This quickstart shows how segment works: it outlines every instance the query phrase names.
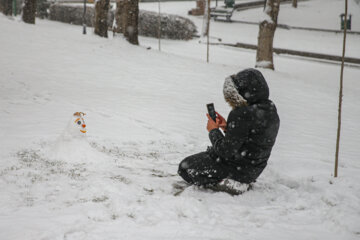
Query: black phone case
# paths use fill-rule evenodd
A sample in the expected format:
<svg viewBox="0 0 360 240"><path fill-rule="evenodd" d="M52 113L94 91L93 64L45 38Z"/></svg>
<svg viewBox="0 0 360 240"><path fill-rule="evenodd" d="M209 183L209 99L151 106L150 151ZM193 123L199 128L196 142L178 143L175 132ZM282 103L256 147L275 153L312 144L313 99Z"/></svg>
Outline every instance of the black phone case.
<svg viewBox="0 0 360 240"><path fill-rule="evenodd" d="M214 106L214 104L212 103L208 104L207 105L207 109L210 117L216 122L216 114Z"/></svg>

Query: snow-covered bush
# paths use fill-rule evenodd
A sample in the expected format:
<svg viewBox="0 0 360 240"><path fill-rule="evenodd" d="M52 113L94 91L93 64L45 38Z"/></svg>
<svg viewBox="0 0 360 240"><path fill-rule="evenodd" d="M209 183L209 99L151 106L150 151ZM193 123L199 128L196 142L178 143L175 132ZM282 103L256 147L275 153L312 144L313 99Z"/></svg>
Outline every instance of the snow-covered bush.
<svg viewBox="0 0 360 240"><path fill-rule="evenodd" d="M81 6L72 5L58 4L52 4L50 7L49 19L52 20L68 23L78 25L82 25L83 19L83 7ZM95 13L95 9L92 7L88 6L86 9L86 13L85 20L87 26L93 26L93 24Z"/></svg>
<svg viewBox="0 0 360 240"><path fill-rule="evenodd" d="M36 7L37 8L36 11L36 16L42 19L47 18L48 18L48 10L51 4L51 3L46 0L37 0Z"/></svg>
<svg viewBox="0 0 360 240"><path fill-rule="evenodd" d="M161 14L161 37L168 39L174 39L187 40L192 39L194 34L196 34L196 27L194 23L190 20L186 18L175 15L167 14ZM158 37L158 24L159 18L157 13L148 11L140 11L139 18L139 35L153 37Z"/></svg>
<svg viewBox="0 0 360 240"><path fill-rule="evenodd" d="M175 15L165 14L161 14L161 38L180 40L191 40L196 33L196 26L192 21L186 18ZM83 7L78 5L53 4L50 7L49 19L62 22L78 25L82 25ZM139 35L151 37L158 37L158 13L147 11L139 11ZM86 10L86 17L85 17L87 26L93 26L95 11L92 5L89 5ZM112 26L114 15L114 10L110 10L108 17L108 25Z"/></svg>

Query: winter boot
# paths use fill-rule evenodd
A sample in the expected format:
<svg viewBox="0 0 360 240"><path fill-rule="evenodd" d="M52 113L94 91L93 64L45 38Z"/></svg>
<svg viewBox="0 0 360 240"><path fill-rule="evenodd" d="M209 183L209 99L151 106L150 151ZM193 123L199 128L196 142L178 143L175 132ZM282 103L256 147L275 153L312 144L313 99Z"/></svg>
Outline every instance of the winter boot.
<svg viewBox="0 0 360 240"><path fill-rule="evenodd" d="M240 182L230 179L224 179L219 183L215 185L211 186L208 186L208 188L214 191L219 192L225 192L231 195L238 195L242 194L247 191L251 189L251 185L249 184L240 183Z"/></svg>

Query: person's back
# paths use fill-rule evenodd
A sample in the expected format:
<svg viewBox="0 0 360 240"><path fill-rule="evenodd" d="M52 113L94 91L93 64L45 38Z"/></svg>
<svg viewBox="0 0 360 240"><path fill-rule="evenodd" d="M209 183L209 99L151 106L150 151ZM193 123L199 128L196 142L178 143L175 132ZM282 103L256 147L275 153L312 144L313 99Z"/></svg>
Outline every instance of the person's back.
<svg viewBox="0 0 360 240"><path fill-rule="evenodd" d="M245 158L247 162L253 165L261 165L265 163L270 156L271 151L276 139L278 131L279 125L279 119L275 105L269 100L265 100L265 101L248 106L250 112L252 116L252 123L249 127L249 135L247 140L240 149L246 151Z"/></svg>
<svg viewBox="0 0 360 240"><path fill-rule="evenodd" d="M237 149L233 149L231 144L229 146L229 152L235 152L232 157L224 160L235 166L238 171L235 171L231 178L244 183L249 183L256 180L266 166L273 146L275 142L279 126L279 119L275 105L269 100L264 100L264 101L246 106L235 108L230 114L227 126L230 131L231 126L241 125L241 134L237 134L232 139L233 143L242 142L241 146ZM221 150L217 148L217 143L214 147L215 152L220 152Z"/></svg>

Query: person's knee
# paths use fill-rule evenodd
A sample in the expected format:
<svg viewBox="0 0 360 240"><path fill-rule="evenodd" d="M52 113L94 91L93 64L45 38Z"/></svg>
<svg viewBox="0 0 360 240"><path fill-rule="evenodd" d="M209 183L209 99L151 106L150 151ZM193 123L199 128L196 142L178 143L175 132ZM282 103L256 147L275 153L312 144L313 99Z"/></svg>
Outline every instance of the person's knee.
<svg viewBox="0 0 360 240"><path fill-rule="evenodd" d="M178 173L184 180L190 183L192 183L192 180L190 176L189 175L188 171L190 167L190 161L191 161L188 156L187 158L186 158L179 164Z"/></svg>
<svg viewBox="0 0 360 240"><path fill-rule="evenodd" d="M178 170L179 175L181 175L185 173L186 173L187 169L189 169L190 165L189 161L189 157L186 158L182 161L180 162Z"/></svg>

